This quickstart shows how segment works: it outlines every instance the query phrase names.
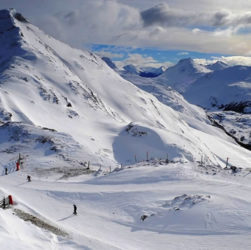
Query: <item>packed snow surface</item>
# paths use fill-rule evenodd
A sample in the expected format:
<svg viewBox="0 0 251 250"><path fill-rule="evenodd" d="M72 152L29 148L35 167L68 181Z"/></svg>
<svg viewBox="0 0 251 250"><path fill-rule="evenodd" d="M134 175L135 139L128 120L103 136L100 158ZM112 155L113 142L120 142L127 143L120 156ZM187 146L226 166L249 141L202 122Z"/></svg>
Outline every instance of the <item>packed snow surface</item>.
<svg viewBox="0 0 251 250"><path fill-rule="evenodd" d="M248 249L251 243L250 235L251 229L251 201L250 196L251 188L250 183L251 179L250 170L239 169L235 172L229 168L225 170L217 167L186 163L145 162L133 165L128 168L118 169L110 173L106 172L99 172L99 174L86 175L58 180L53 174L49 179L43 176L32 176L32 182L26 182L26 175L30 171L24 170L1 177L1 190L5 195L12 194L13 198L16 203L15 208L35 216L65 232L67 236L58 236L49 231L24 221L12 213L11 209L0 210L1 228L0 226L1 244L9 249L72 249L194 249ZM77 215L72 215L73 209L73 204L77 205Z"/></svg>

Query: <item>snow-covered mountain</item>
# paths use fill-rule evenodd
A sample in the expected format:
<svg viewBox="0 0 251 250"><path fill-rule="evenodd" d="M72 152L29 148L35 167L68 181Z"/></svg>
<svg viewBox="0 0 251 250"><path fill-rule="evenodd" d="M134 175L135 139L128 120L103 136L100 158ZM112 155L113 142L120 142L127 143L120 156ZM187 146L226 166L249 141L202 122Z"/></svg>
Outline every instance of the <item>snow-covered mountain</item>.
<svg viewBox="0 0 251 250"><path fill-rule="evenodd" d="M207 68L213 71L223 70L224 69L230 66L225 63L221 61L217 61L217 62L210 64L206 65Z"/></svg>
<svg viewBox="0 0 251 250"><path fill-rule="evenodd" d="M138 75L140 74L140 70L135 66L131 64L127 65L126 64L123 68L124 73L127 74L133 74Z"/></svg>
<svg viewBox="0 0 251 250"><path fill-rule="evenodd" d="M1 164L0 207L3 203L3 198L11 194L14 200L12 209L0 209L0 227L1 249L64 249L68 250L83 249L142 249L146 250L155 249L199 249L203 246L210 249L216 249L221 246L230 250L240 248L247 249L250 245L250 175L251 155L249 151L241 147L233 138L211 123L203 109L187 102L181 94L164 84L156 84L156 78L147 78L132 74L127 76L130 81L124 79L100 58L90 52L74 49L48 36L31 24L20 14L15 11L1 10L0 15L0 150ZM15 164L19 153L21 153L21 171L15 171ZM77 204L77 216L72 215L72 204ZM31 175L32 182L25 182L27 175ZM9 175L4 175L7 168Z"/></svg>
<svg viewBox="0 0 251 250"><path fill-rule="evenodd" d="M116 71L117 69L118 71L118 69L115 63L108 57L102 57L102 60L111 68Z"/></svg>
<svg viewBox="0 0 251 250"><path fill-rule="evenodd" d="M147 79L131 74L120 74L126 79L134 83L134 84L157 97L159 101L171 107L180 113L181 117L187 121L197 117L203 118L202 112L199 116L194 107L184 100L186 100L193 104L195 104L208 110L208 115L213 123L220 127L237 141L241 145L250 149L251 141L250 129L251 119L250 115L251 103L251 91L249 86L250 78L250 67L242 66L231 66L219 61L213 64L203 66L197 64L193 59L185 59L180 61L177 65L169 69L160 77L153 79ZM164 76L172 71L174 75L173 79ZM185 99L179 94L174 89L183 92ZM183 65L185 71L180 70L180 65ZM209 73L205 68L210 69ZM176 79L180 80L177 83ZM217 110L212 113L215 109Z"/></svg>
<svg viewBox="0 0 251 250"><path fill-rule="evenodd" d="M181 60L175 65L171 67L167 68L167 70L155 80L163 85L167 85L171 87L181 93L183 93L198 79L208 73L212 71L209 69L204 65L197 63L192 59L190 58L186 58L188 59L183 59Z"/></svg>
<svg viewBox="0 0 251 250"><path fill-rule="evenodd" d="M165 71L164 68L164 67L155 68L153 67L141 67L140 70L139 74L141 77L154 78L160 76Z"/></svg>
<svg viewBox="0 0 251 250"><path fill-rule="evenodd" d="M164 68L162 67L157 68L151 67L136 67L135 65L129 64L131 65L125 65L122 70L116 69L115 69L123 78L127 79L127 77L136 76L138 76L146 78L154 78L159 76L164 73Z"/></svg>
<svg viewBox="0 0 251 250"><path fill-rule="evenodd" d="M132 64L125 65L122 69L119 69L116 65L110 58L106 57L102 57L103 61L105 61L108 66L117 72L124 78L126 78L128 74L129 75L136 75L147 78L152 78L160 76L164 71L164 67L158 67L160 68L152 67L138 67Z"/></svg>
<svg viewBox="0 0 251 250"><path fill-rule="evenodd" d="M164 71L163 67L156 68L152 67L137 67L134 65L131 64L129 65L124 66L122 70L118 70L118 72L122 77L126 78L128 74L129 75L136 75L147 78L154 78L160 76Z"/></svg>
<svg viewBox="0 0 251 250"><path fill-rule="evenodd" d="M227 157L234 148L238 155L235 165L247 166L247 163L239 156L248 154L240 148L234 141L223 134L213 133L211 128L207 131L198 127L192 126L175 110L161 103L153 96L139 89L129 82L125 80L104 63L102 59L91 53L74 49L46 35L36 27L29 23L19 14L13 11L1 11L1 33L0 42L3 46L0 52L1 60L1 82L0 99L3 121L18 122L49 128L69 135L83 148L84 154L80 162L89 160L106 165L118 163L128 164L128 163L145 159L148 151L150 157L165 158L167 153L171 159L178 159L194 161L200 159L201 155L206 155L212 161L218 164ZM208 136L214 140L226 143L228 149L221 152L208 145ZM201 73L203 69L196 69ZM181 62L186 65L191 63Z"/></svg>
<svg viewBox="0 0 251 250"><path fill-rule="evenodd" d="M221 107L233 103L240 103L247 102L251 100L251 67L243 66L233 66L207 74L199 79L191 85L184 95L189 102L209 108L213 106Z"/></svg>
<svg viewBox="0 0 251 250"><path fill-rule="evenodd" d="M251 147L251 136L250 132L251 120L251 67L243 66L234 66L232 67L228 67L221 70L217 70L200 78L195 82L190 87L184 94L184 96L189 102L200 106L212 111L217 110L214 112L209 114L218 124L223 127L225 131L238 141L242 145L250 149Z"/></svg>

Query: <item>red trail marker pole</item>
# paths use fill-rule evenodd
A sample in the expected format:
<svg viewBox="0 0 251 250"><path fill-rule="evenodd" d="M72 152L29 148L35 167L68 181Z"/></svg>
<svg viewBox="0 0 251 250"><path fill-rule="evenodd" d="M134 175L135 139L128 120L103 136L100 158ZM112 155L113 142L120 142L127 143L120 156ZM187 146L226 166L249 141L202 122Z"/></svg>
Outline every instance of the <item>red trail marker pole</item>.
<svg viewBox="0 0 251 250"><path fill-rule="evenodd" d="M16 171L19 171L20 170L20 166L19 162L16 162Z"/></svg>
<svg viewBox="0 0 251 250"><path fill-rule="evenodd" d="M8 196L9 202L10 203L8 204L13 205L13 202L12 195L10 195Z"/></svg>

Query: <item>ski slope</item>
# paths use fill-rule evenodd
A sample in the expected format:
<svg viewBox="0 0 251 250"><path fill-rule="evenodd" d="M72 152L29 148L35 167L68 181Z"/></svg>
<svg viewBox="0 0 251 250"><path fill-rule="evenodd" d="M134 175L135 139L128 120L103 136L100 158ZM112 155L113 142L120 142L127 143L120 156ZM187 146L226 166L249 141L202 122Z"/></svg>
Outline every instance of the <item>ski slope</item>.
<svg viewBox="0 0 251 250"><path fill-rule="evenodd" d="M27 171L21 171L5 176L1 176L1 187L6 194L11 193L17 204L14 207L31 214L46 221L67 233L65 237L55 235L28 222L23 221L11 213L11 210L1 210L1 225L0 232L2 242L12 241L8 249L45 249L98 249L216 249L247 249L251 243L250 234L251 217L250 180L250 170L242 170L234 175L231 170L208 167L200 167L196 164L171 163L167 165L163 163L141 163L109 174L89 175L84 175L63 180L48 180L42 177L33 177L30 183L25 181ZM78 211L78 216L72 215L73 210L72 203L77 203ZM147 217L143 220L141 219L143 215Z"/></svg>
<svg viewBox="0 0 251 250"><path fill-rule="evenodd" d="M166 249L247 249L250 245L250 176L251 154L220 129L212 125L203 109L190 104L178 93L162 84L158 85L153 94L148 93L153 86L152 79L144 78L145 80L134 85L139 76L133 76L129 81L124 79L97 56L89 52L75 49L47 35L29 22L20 14L13 10L1 10L0 15L0 152L1 161L0 182L0 191L2 198L12 194L15 204L12 209L0 210L0 240L4 249ZM211 70L188 61L189 68L184 71L189 74L181 78L181 87L186 88L196 80L193 75L202 76ZM16 173L14 164L21 153L21 170ZM72 215L74 203L78 208L78 216ZM32 182L26 182L27 174L31 176ZM6 167L9 174L4 176ZM228 168L224 169L227 161Z"/></svg>

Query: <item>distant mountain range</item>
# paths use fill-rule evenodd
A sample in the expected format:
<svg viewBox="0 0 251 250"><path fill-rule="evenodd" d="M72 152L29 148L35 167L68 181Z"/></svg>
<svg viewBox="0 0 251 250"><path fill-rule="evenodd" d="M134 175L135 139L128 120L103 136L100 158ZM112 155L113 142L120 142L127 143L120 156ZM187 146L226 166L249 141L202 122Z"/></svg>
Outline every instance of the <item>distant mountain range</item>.
<svg viewBox="0 0 251 250"><path fill-rule="evenodd" d="M245 66L230 66L223 62L219 61L213 64L203 65L190 58L180 60L176 65L168 68L164 71L163 68L145 68L145 71L140 71L136 66L132 65L124 66L124 70L118 70L116 66L108 57L105 61L114 69L120 73L123 77L127 79L135 75L143 77L156 78L154 83L172 87L175 90L183 94L188 101L194 104L207 108L228 106L229 109L232 104L241 103L245 103L245 106L242 111L247 112L250 106L251 95L250 91L251 87L251 67Z"/></svg>
<svg viewBox="0 0 251 250"><path fill-rule="evenodd" d="M136 67L131 66L127 66L125 71L116 71L120 73L122 77L132 82L139 87L154 95L165 104L173 106L173 104L170 100L170 92L165 91L167 87L177 91L191 104L195 104L206 109L210 118L214 117L216 123L222 127L241 144L247 148L251 148L251 135L250 131L251 125L251 67L239 65L240 66L230 66L220 61L213 64L203 65L190 58L180 60L176 65L167 69L157 77L153 77L149 79L142 77L136 69ZM218 119L219 116L213 114L212 111L223 112L220 119Z"/></svg>
<svg viewBox="0 0 251 250"><path fill-rule="evenodd" d="M153 67L141 67L139 68L134 65L131 64L127 65L124 66L123 69L118 69L118 67L116 65L110 58L106 57L102 57L102 58L106 63L107 65L113 69L121 74L127 74L138 75L142 77L151 78L153 78L161 75L164 71L164 67L155 68Z"/></svg>

